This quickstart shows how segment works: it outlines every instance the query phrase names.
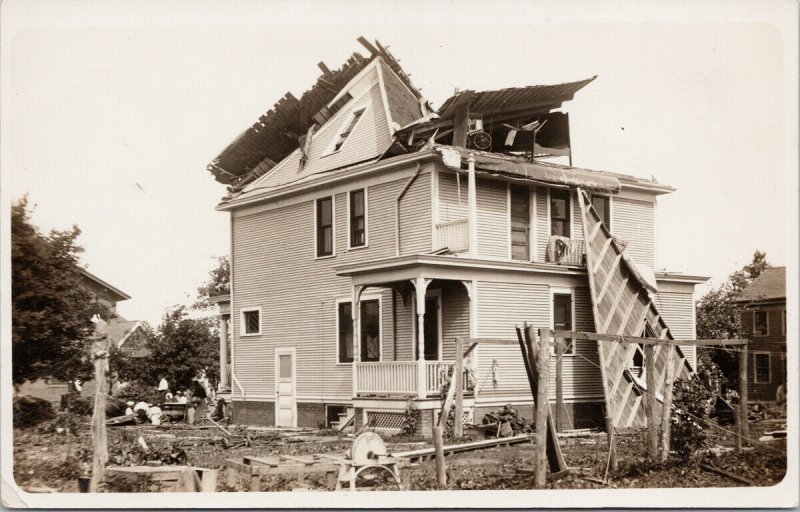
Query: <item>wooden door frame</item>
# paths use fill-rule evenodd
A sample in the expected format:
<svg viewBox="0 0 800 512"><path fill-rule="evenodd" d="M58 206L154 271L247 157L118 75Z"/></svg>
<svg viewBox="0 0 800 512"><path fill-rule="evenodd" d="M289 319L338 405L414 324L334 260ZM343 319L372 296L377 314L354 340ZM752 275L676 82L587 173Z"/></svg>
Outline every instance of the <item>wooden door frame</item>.
<svg viewBox="0 0 800 512"><path fill-rule="evenodd" d="M293 397L292 410L293 417L291 427L297 428L297 400L296 347L275 347L274 359L275 379L275 426L279 427L278 423L279 417L279 394L280 372L280 355L291 355L292 359L292 399Z"/></svg>

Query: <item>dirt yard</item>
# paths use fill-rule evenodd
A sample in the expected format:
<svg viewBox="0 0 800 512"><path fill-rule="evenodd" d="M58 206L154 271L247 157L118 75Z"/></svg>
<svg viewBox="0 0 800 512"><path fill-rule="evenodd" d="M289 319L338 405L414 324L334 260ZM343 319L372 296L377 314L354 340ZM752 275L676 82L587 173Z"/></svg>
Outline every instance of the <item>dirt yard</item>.
<svg viewBox="0 0 800 512"><path fill-rule="evenodd" d="M679 487L771 486L781 481L786 471L786 440L754 444L738 454L733 451L732 439L716 433L712 435L711 451L697 454L688 462L674 457L667 463L654 463L647 459L643 431L618 435L618 471L609 473L606 482L607 448L604 433L582 432L560 438L564 457L573 472L565 478L547 483L550 488ZM221 470L217 491L249 491L249 482L235 480L232 486L224 471L226 459L246 456L297 455L316 453L342 454L348 452L353 438L332 432L306 429L293 430L229 428L232 436L228 436L215 426L191 427L166 425L159 427L142 426L108 427L110 465L159 464L191 465ZM74 435L61 417L36 426L14 431L14 472L17 483L25 489L78 492L78 476L88 475L91 458L88 418L77 421ZM534 444L526 443L453 454L447 457L448 488L453 490L506 489L533 489ZM324 489L324 475L315 475L299 478L293 475L264 476L259 490ZM413 466L410 471L410 486L412 490L434 489L436 485L435 461L426 461ZM385 437L389 452L428 448L430 444L418 438ZM757 439L766 431L778 429L780 425L770 420L751 424L751 439ZM388 489L394 488L392 483L379 479L363 484ZM718 468L741 478L737 479L712 472L702 466ZM471 432L463 441L483 439L479 433ZM146 454L139 444L140 436L147 446ZM452 439L445 444L456 444Z"/></svg>

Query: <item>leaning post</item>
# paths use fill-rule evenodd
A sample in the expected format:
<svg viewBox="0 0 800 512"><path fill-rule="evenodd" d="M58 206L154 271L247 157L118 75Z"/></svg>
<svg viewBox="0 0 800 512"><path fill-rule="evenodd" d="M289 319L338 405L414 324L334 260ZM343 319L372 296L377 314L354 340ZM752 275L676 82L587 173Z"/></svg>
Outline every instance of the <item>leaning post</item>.
<svg viewBox="0 0 800 512"><path fill-rule="evenodd" d="M446 472L446 466L444 454L443 435L443 427L438 425L433 427L433 435L437 475L437 484L439 489L445 489L447 485Z"/></svg>
<svg viewBox="0 0 800 512"><path fill-rule="evenodd" d="M535 452L535 488L544 488L546 484L547 458L546 448L547 442L547 424L549 369L549 336L539 336L538 355L536 363L537 379L536 413Z"/></svg>
<svg viewBox="0 0 800 512"><path fill-rule="evenodd" d="M95 332L92 350L94 359L94 377L96 386L92 417L92 424L91 429L93 450L92 471L89 487L89 492L97 492L98 486L104 476L104 472L108 459L106 423L106 395L108 394L109 344L107 337ZM104 321L98 320L97 325Z"/></svg>
<svg viewBox="0 0 800 512"><path fill-rule="evenodd" d="M675 365L674 359L675 353L675 346L669 343L667 351L665 374L665 387L663 395L664 397L662 406L661 431L662 440L661 453L661 461L667 461L670 450L671 422L671 411Z"/></svg>
<svg viewBox="0 0 800 512"><path fill-rule="evenodd" d="M563 382L563 357L565 350L564 337L561 335L556 335L555 339L556 349L556 418L555 416L556 430L558 433L562 433L564 426L564 419L563 421L564 411Z"/></svg>
<svg viewBox="0 0 800 512"><path fill-rule="evenodd" d="M463 377L464 368L463 359L463 338L457 336L456 341L456 357L454 371L454 377L452 380L453 385L455 385L455 412L454 435L457 439L463 437L463 386L464 388Z"/></svg>

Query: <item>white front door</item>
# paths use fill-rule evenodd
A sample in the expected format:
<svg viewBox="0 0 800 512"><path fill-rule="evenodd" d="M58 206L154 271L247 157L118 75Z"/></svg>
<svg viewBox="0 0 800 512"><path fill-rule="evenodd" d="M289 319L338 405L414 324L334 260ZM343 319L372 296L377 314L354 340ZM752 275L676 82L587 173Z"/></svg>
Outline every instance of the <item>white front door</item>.
<svg viewBox="0 0 800 512"><path fill-rule="evenodd" d="M295 354L294 348L276 348L276 426L283 427L296 427L295 379L295 362L294 358Z"/></svg>

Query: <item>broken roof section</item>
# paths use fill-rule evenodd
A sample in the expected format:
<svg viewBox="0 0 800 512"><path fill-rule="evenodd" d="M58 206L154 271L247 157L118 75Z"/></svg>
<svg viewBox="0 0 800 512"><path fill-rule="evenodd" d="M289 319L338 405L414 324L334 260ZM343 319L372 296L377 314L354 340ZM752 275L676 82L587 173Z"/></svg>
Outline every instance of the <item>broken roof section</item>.
<svg viewBox="0 0 800 512"><path fill-rule="evenodd" d="M318 128L323 125L352 98L347 94L341 94L346 85L379 56L393 73L392 79L400 82L406 92L414 97L415 103L425 108L425 101L387 48L377 41L373 44L362 37L357 40L370 52L370 57L366 58L356 52L339 68L332 71L321 61L318 65L323 72L314 85L298 99L288 93L220 153L207 167L218 182L232 186L233 191L239 191L248 183L264 174L296 150L302 147L306 137L312 127ZM408 113L408 109L394 105L399 119L407 120L420 117Z"/></svg>

